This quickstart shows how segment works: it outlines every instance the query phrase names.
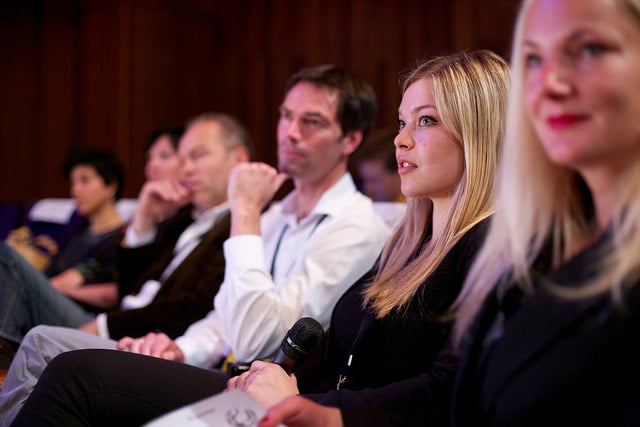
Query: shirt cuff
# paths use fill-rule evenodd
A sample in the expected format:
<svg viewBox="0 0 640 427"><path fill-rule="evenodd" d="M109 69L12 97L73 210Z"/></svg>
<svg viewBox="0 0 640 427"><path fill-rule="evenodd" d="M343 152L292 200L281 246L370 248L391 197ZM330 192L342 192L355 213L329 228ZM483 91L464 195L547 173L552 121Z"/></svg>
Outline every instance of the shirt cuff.
<svg viewBox="0 0 640 427"><path fill-rule="evenodd" d="M262 237L258 235L252 235L248 234L231 237L223 243L224 256L226 265L225 273L228 269L232 271L241 271L252 268L263 269L266 271L263 242Z"/></svg>
<svg viewBox="0 0 640 427"><path fill-rule="evenodd" d="M125 234L124 241L125 247L132 248L139 247L151 243L155 238L158 230L154 228L154 229L140 236L135 233L134 227L131 225L127 227Z"/></svg>
<svg viewBox="0 0 640 427"><path fill-rule="evenodd" d="M107 339L111 338L110 337L108 328L107 317L106 313L99 313L96 317L96 323L98 331L98 335L103 338Z"/></svg>

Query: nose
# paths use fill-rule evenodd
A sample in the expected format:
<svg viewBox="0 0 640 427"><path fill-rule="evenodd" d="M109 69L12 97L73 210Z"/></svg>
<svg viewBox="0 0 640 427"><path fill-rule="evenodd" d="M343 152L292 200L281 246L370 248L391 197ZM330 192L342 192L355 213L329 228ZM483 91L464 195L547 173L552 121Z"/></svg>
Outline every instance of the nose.
<svg viewBox="0 0 640 427"><path fill-rule="evenodd" d="M300 119L292 118L288 120L283 120L282 126L284 127L284 130L289 140L293 141L297 141L301 139L301 132Z"/></svg>
<svg viewBox="0 0 640 427"><path fill-rule="evenodd" d="M400 130L394 139L394 146L398 149L402 148L405 149L409 149L413 147L413 139L409 132L408 127L404 128Z"/></svg>
<svg viewBox="0 0 640 427"><path fill-rule="evenodd" d="M80 184L76 182L72 182L70 186L70 194L72 198L75 198L80 194L81 190Z"/></svg>
<svg viewBox="0 0 640 427"><path fill-rule="evenodd" d="M565 59L560 58L548 61L543 71L543 88L546 94L553 96L565 96L571 93L572 89L572 73L571 64Z"/></svg>
<svg viewBox="0 0 640 427"><path fill-rule="evenodd" d="M194 163L190 158L186 157L181 159L180 166L180 171L182 176L187 175L193 170Z"/></svg>

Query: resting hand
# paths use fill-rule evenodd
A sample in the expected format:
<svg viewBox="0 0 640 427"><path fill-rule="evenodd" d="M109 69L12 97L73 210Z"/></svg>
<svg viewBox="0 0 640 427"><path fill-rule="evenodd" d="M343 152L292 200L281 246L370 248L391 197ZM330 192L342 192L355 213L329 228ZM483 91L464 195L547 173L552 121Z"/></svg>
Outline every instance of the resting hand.
<svg viewBox="0 0 640 427"><path fill-rule="evenodd" d="M184 362L184 354L174 341L169 338L165 333L149 333L143 337L137 338L125 337L119 340L117 345L117 349L131 352L179 362Z"/></svg>
<svg viewBox="0 0 640 427"><path fill-rule="evenodd" d="M166 180L147 181L142 188L138 198L139 202L133 219L132 224L137 234L141 235L149 231L157 224L175 213L181 207L189 203L191 197L188 189L181 184L176 180L164 179Z"/></svg>
<svg viewBox="0 0 640 427"><path fill-rule="evenodd" d="M50 277L50 282L55 289L64 294L68 294L70 291L80 288L84 283L84 277L76 268L70 268L51 278Z"/></svg>
<svg viewBox="0 0 640 427"><path fill-rule="evenodd" d="M297 382L296 378L293 374L289 375L277 364L260 361L254 361L251 365L250 370L238 376L231 378L227 384L227 390L238 389L243 390L263 407L268 408L281 400L285 397L298 394Z"/></svg>
<svg viewBox="0 0 640 427"><path fill-rule="evenodd" d="M297 396L290 396L274 406L268 409L267 414L258 422L258 427L275 427L282 423L289 427L342 427L343 423L340 411L336 408L322 406L307 399Z"/></svg>

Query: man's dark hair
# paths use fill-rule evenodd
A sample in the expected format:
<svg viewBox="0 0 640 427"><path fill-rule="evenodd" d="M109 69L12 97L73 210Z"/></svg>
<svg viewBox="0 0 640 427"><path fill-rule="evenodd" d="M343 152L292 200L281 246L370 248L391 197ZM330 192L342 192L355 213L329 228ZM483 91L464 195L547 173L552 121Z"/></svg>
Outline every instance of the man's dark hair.
<svg viewBox="0 0 640 427"><path fill-rule="evenodd" d="M71 171L77 166L82 165L92 167L101 178L106 185L116 184L116 192L115 196L116 200L120 198L124 175L123 171L123 167L120 161L113 153L96 147L84 145L78 145L70 148L66 159L63 164L63 174L69 180L71 175Z"/></svg>
<svg viewBox="0 0 640 427"><path fill-rule="evenodd" d="M363 141L369 132L377 111L377 102L375 93L368 83L343 69L331 64L305 68L293 74L289 79L285 88L285 96L296 84L304 82L310 83L319 87L337 90L339 97L337 115L343 134L353 131L362 131Z"/></svg>

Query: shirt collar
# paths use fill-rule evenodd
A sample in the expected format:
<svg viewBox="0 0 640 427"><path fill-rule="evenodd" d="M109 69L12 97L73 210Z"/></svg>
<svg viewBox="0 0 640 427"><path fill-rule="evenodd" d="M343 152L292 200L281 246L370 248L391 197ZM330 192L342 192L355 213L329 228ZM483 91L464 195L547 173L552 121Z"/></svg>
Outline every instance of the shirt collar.
<svg viewBox="0 0 640 427"><path fill-rule="evenodd" d="M319 215L335 216L340 211L344 208L343 198L357 192L357 189L351 175L347 172L335 183L331 187L325 191L311 211L307 218L313 218ZM296 215L295 209L296 205L297 190L294 190L281 201L282 213L287 216L295 219Z"/></svg>
<svg viewBox="0 0 640 427"><path fill-rule="evenodd" d="M206 210L200 210L194 206L191 215L195 223L199 223L208 222L214 223L222 216L226 214L229 210L229 205L227 201L223 203Z"/></svg>

